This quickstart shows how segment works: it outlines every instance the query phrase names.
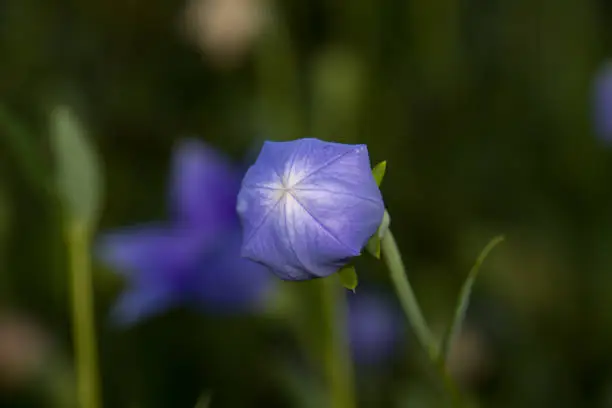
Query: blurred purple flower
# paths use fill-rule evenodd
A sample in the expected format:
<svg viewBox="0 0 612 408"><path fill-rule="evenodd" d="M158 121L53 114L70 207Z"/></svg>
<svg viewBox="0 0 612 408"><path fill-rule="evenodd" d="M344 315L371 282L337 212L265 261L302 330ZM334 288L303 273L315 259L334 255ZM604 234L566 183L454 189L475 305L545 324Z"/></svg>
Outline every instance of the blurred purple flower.
<svg viewBox="0 0 612 408"><path fill-rule="evenodd" d="M612 62L607 62L602 68L597 75L594 82L594 123L595 131L598 137L607 142L612 142Z"/></svg>
<svg viewBox="0 0 612 408"><path fill-rule="evenodd" d="M384 206L381 194L371 172L367 146L324 142L316 139L302 139L289 142L265 142L256 163L246 172L238 198L238 211L244 226L243 256L269 266L283 280L304 280L327 276L334 273L353 257L358 256L370 237L375 233L383 218Z"/></svg>
<svg viewBox="0 0 612 408"><path fill-rule="evenodd" d="M388 361L396 354L405 334L403 316L390 300L379 294L359 292L349 296L349 304L348 327L352 352L356 363L363 365L373 365Z"/></svg>
<svg viewBox="0 0 612 408"><path fill-rule="evenodd" d="M115 317L121 323L128 324L163 311L169 307L187 303L198 305L215 312L247 311L259 306L272 281L269 271L264 267L240 256L241 234L239 221L235 209L241 173L232 167L221 155L195 140L188 140L181 143L174 153L170 195L172 213L171 222L136 227L108 233L99 238L97 252L102 261L122 273L128 280L128 289L120 298L115 309Z"/></svg>

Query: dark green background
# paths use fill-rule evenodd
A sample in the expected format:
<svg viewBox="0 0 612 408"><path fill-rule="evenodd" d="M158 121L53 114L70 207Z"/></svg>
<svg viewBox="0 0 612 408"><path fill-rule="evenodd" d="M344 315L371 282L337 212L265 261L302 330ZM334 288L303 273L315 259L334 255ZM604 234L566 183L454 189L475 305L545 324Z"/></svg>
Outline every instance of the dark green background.
<svg viewBox="0 0 612 408"><path fill-rule="evenodd" d="M195 134L240 162L251 156L262 139L283 140L309 136L349 143L368 143L372 161L388 160L383 192L410 275L428 318L438 327L449 320L457 290L479 251L494 234L505 233L507 240L486 261L467 320L487 347L479 346L489 368L467 383L487 407L606 407L612 404L612 203L610 147L595 137L591 122L592 80L610 50L611 7L604 1L572 0L427 0L279 1L272 5L276 16L236 65L221 67L181 33L179 20L184 4L179 1L85 1L3 0L0 4L0 250L0 298L5 308L25 310L47 328L57 343L58 358L70 366L70 316L63 244L57 206L49 191L52 162L48 147L48 114L54 103L69 102L83 119L104 163L106 199L100 229L165 218L167 170L173 141ZM95 282L105 407L192 407L203 389L215 389L212 407L298 406L274 367L297 358L298 342L274 319L221 319L180 309L123 333L109 326L107 315L122 283L109 272L98 268ZM413 340L405 356L379 371L360 370L363 407L438 406L411 400L439 393ZM4 393L0 406L52 407L42 391L33 385ZM361 275L390 289L383 267L366 260ZM313 374L306 370L300 383L307 388Z"/></svg>

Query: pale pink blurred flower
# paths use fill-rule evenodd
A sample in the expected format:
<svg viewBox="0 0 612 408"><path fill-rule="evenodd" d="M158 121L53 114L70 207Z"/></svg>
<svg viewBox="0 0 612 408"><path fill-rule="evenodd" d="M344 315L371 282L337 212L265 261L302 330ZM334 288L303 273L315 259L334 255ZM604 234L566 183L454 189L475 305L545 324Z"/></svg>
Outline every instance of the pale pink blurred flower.
<svg viewBox="0 0 612 408"><path fill-rule="evenodd" d="M51 342L49 337L41 327L33 320L17 313L0 312L0 388L14 389L22 386L42 371L51 349Z"/></svg>
<svg viewBox="0 0 612 408"><path fill-rule="evenodd" d="M267 0L188 0L184 17L184 22L186 33L191 41L197 45L215 64L225 67L235 66L249 50L263 29L267 18Z"/></svg>
<svg viewBox="0 0 612 408"><path fill-rule="evenodd" d="M448 357L447 362L449 373L459 382L465 386L473 386L479 383L488 376L492 368L492 351L482 332L473 326L465 325L461 330L456 337L451 346Z"/></svg>

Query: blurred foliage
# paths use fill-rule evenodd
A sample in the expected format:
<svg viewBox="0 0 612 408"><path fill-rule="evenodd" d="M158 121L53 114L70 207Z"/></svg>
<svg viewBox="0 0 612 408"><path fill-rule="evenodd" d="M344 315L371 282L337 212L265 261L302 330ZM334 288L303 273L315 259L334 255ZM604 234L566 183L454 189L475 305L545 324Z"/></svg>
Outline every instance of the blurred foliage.
<svg viewBox="0 0 612 408"><path fill-rule="evenodd" d="M106 201L101 222L103 229L163 218L166 206L166 178L171 146L180 137L196 135L246 164L263 139L290 139L309 136L342 142L368 144L373 164L386 159L388 168L382 189L411 278L426 315L441 327L451 319L453 301L479 249L495 234L504 233L508 241L491 257L475 287L467 321L479 340L474 358L487 360L470 373L461 383L480 397L484 407L608 407L612 400L612 250L612 190L606 178L612 171L611 149L595 138L590 125L591 79L610 48L612 7L605 1L447 0L438 2L390 0L255 2L270 12L260 32L237 62L224 66L184 28L184 2L135 0L129 1L46 2L41 0L6 0L0 3L0 297L1 307L28 311L52 334L64 359L71 353L66 264L58 206L48 184L52 165L48 126L50 109L59 102L77 106L105 165ZM295 352L298 342L272 317L223 319L179 309L126 331L111 327L107 314L123 283L113 274L99 267L95 277L103 397L106 407L193 407L201 394L212 390L211 407L294 406L296 393L314 398L318 386ZM358 379L363 407L434 407L437 400L419 348L409 346L407 355L382 371L360 370ZM1 393L0 406L52 407L50 400L29 386ZM359 281L388 286L385 270L373 260L358 261Z"/></svg>

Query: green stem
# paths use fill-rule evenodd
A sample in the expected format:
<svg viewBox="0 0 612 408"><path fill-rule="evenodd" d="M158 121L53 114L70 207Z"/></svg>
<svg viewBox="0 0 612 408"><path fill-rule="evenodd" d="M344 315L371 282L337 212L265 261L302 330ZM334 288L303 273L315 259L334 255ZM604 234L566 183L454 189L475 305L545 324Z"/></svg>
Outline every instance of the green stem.
<svg viewBox="0 0 612 408"><path fill-rule="evenodd" d="M404 311L415 332L420 344L428 354L432 360L436 360L437 352L436 341L425 320L413 290L408 280L403 262L395 240L390 230L387 230L381 241L381 251L383 258L389 269L393 283Z"/></svg>
<svg viewBox="0 0 612 408"><path fill-rule="evenodd" d="M90 247L90 231L84 223L72 222L67 228L67 235L72 288L73 332L73 338L75 350L78 400L80 408L100 408L99 397L97 365L95 327L92 284L89 245Z"/></svg>
<svg viewBox="0 0 612 408"><path fill-rule="evenodd" d="M325 341L324 352L324 361L330 396L330 408L352 408L356 407L354 392L352 363L345 330L346 320L346 303L344 295L344 289L335 278L320 279L322 308L324 323L324 336Z"/></svg>
<svg viewBox="0 0 612 408"><path fill-rule="evenodd" d="M436 340L433 335L426 322L408 278L405 269L398 247L391 231L387 230L381 241L381 252L384 260L390 272L391 278L404 311L413 329L420 344L425 351L438 372L443 383L453 403L453 406L462 406L462 397L457 387L441 361L438 357L438 348Z"/></svg>

